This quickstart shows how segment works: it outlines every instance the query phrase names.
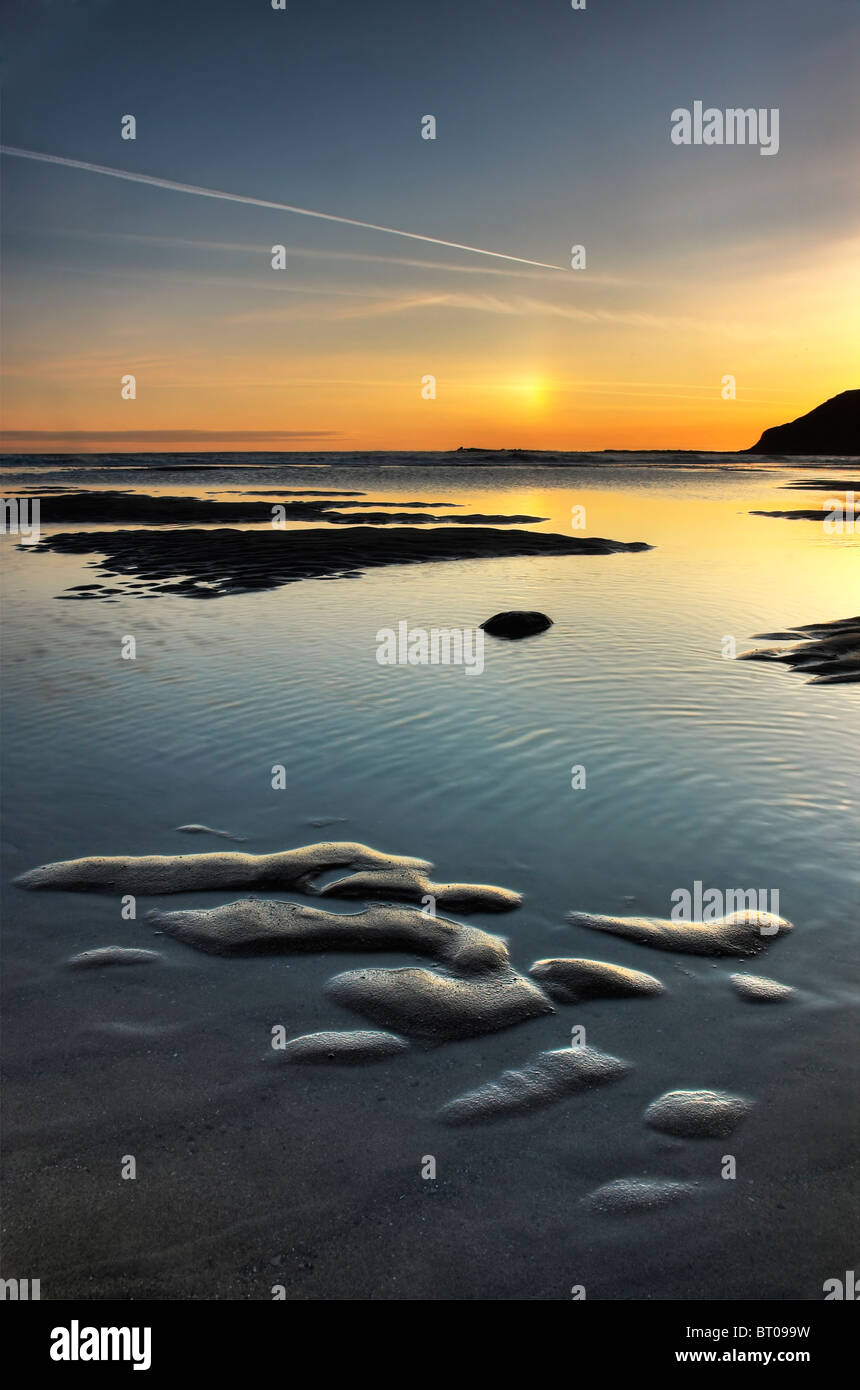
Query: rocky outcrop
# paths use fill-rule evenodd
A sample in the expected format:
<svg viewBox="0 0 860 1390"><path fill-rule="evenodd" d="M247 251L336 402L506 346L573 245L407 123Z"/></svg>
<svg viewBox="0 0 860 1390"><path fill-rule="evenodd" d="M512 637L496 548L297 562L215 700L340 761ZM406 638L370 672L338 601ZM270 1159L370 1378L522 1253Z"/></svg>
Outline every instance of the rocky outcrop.
<svg viewBox="0 0 860 1390"><path fill-rule="evenodd" d="M789 455L860 455L860 390L847 390L832 398L791 422L766 429L756 444L744 452Z"/></svg>

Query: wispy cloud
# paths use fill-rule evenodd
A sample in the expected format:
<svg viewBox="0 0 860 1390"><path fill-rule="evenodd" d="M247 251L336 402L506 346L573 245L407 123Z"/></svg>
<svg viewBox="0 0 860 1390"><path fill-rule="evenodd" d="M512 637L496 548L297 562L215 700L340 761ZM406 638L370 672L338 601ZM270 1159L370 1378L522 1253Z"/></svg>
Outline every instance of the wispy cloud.
<svg viewBox="0 0 860 1390"><path fill-rule="evenodd" d="M460 264L408 257L285 245L286 258L316 261L368 264L445 272L461 275L496 277L540 281L546 283L547 277L539 270L492 266L484 264ZM269 242L227 242L216 240L136 233L75 229L54 229L51 234L66 238L95 239L131 242L180 249L214 251L267 257L271 254ZM587 278L581 275L576 282L577 286L606 285L628 286L646 283L633 278L588 270ZM560 275L567 276L567 269L558 267ZM568 282L573 288L575 278L571 276ZM553 284L563 283L558 278Z"/></svg>
<svg viewBox="0 0 860 1390"><path fill-rule="evenodd" d="M467 245L444 239L270 200L226 192L74 159L0 144L0 153L7 155L113 177L121 180L139 183L171 191L269 209L410 239L461 251L548 270L561 270L559 266L540 262L523 257Z"/></svg>
<svg viewBox="0 0 860 1390"><path fill-rule="evenodd" d="M734 338L763 337L770 336L766 330L753 329L745 322L718 322L706 317L687 317L636 311L621 311L599 308L588 308L522 295L505 296L479 293L411 293L386 295L368 289L366 296L369 302L364 305L337 306L301 305L262 308L224 316L227 323L272 323L305 320L336 323L377 318L382 316L440 309L500 315L509 317L554 318L596 325L615 325L659 331L709 332L718 331ZM353 296L362 297L362 292L352 291Z"/></svg>
<svg viewBox="0 0 860 1390"><path fill-rule="evenodd" d="M178 441L185 442L217 440L243 442L343 438L338 432L313 430L225 430L201 429L63 430L18 429L4 431L5 442L28 440L56 441L63 440L86 440L94 442L121 442L133 439L152 442Z"/></svg>

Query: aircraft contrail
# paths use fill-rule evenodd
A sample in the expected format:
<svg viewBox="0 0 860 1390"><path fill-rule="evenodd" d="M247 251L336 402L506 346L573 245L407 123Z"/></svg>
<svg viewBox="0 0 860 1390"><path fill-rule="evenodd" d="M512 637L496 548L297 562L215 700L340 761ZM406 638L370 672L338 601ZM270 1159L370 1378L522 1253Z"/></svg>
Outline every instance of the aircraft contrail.
<svg viewBox="0 0 860 1390"><path fill-rule="evenodd" d="M563 271L562 267L442 239L274 201L221 191L59 156L4 145L0 145L0 154L23 158L82 170L178 192L255 206L398 236L440 246L539 268Z"/></svg>

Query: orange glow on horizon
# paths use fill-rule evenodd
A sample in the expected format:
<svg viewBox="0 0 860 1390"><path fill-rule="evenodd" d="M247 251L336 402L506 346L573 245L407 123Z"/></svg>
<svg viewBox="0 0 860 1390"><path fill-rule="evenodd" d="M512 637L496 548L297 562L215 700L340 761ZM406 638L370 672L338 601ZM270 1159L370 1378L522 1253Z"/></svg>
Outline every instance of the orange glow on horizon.
<svg viewBox="0 0 860 1390"><path fill-rule="evenodd" d="M50 334L30 335L6 355L4 402L7 452L452 450L460 446L554 450L665 449L733 451L752 447L764 429L796 418L857 382L858 243L842 241L823 248L813 270L802 257L752 269L746 282L710 283L699 267L689 266L648 292L625 288L599 308L610 292L597 283L587 292L567 280L540 287L545 298L524 300L519 290L421 299L418 288L395 301L366 285L347 291L348 313L311 286L297 294L254 299L265 306L248 313L246 293L227 282L215 290L155 276L151 288L135 288L120 318L110 292L91 280L73 287L66 301L38 306L50 315ZM137 398L123 401L119 383L125 373L135 374ZM428 373L436 377L436 399L423 399L421 385ZM736 399L722 399L722 383L728 375L736 379Z"/></svg>

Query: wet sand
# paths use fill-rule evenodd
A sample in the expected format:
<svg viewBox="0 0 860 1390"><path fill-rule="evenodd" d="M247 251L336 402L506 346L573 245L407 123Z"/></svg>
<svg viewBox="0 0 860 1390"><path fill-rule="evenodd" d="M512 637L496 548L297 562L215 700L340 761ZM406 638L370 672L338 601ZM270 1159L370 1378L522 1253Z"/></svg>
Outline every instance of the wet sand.
<svg viewBox="0 0 860 1390"><path fill-rule="evenodd" d="M87 523L147 524L165 526L205 523L214 525L232 522L271 524L276 513L279 525L287 520L302 523L324 522L335 525L436 525L443 524L480 525L507 525L540 522L547 518L518 514L481 515L453 512L442 516L429 515L423 510L433 505L440 507L453 504L364 500L357 502L343 500L336 494L319 494L323 501L296 500L296 495L285 491L272 492L280 501L222 501L190 496L151 495L127 491L90 491L61 494L51 493L40 505L40 522L47 526L73 521ZM358 512L345 512L342 508L360 508ZM390 510L396 508L408 508L416 511Z"/></svg>
<svg viewBox="0 0 860 1390"><path fill-rule="evenodd" d="M547 533L497 530L475 526L417 531L399 526L384 530L351 525L340 530L316 529L287 532L269 530L252 533L220 529L60 533L47 536L28 549L34 554L49 552L71 555L100 555L96 567L113 579L131 578L150 581L147 596L163 592L204 599L268 589L307 578L356 577L373 567L495 557L609 555L651 549L646 542L625 543L596 537L569 537ZM96 590L74 596L97 599L102 595Z"/></svg>

